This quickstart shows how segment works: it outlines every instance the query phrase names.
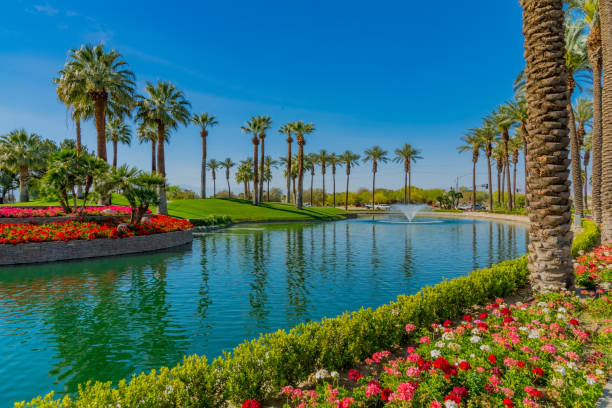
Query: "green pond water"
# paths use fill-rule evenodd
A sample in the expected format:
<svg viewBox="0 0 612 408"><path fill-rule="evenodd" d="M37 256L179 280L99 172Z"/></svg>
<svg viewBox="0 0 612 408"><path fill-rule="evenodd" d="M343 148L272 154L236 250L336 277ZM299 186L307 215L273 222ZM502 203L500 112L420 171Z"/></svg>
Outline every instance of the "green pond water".
<svg viewBox="0 0 612 408"><path fill-rule="evenodd" d="M526 253L527 231L525 227L499 222L464 220L433 220L417 219L418 223L407 225L403 219L358 219L327 223L264 225L242 225L218 232L195 237L193 244L161 252L119 257L5 268L0 271L0 407L54 390L59 395L76 392L78 384L91 380L116 381L142 371L177 364L186 355L197 353L212 357L262 333L291 327L301 322L335 316L345 311L378 306L395 299L398 295L416 293L421 287L467 274L472 270Z"/></svg>

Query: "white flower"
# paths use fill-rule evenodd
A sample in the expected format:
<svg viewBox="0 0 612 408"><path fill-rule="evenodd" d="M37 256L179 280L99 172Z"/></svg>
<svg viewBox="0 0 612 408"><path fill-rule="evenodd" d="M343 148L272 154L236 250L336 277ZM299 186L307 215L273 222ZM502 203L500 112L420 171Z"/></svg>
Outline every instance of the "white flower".
<svg viewBox="0 0 612 408"><path fill-rule="evenodd" d="M567 365L567 367L573 370L577 370L577 365L573 362L568 362Z"/></svg>
<svg viewBox="0 0 612 408"><path fill-rule="evenodd" d="M538 330L531 330L528 337L531 339L538 339L540 336L540 334Z"/></svg>
<svg viewBox="0 0 612 408"><path fill-rule="evenodd" d="M558 312L563 313L567 313L567 310L563 307L559 307L557 310Z"/></svg>
<svg viewBox="0 0 612 408"><path fill-rule="evenodd" d="M595 372L598 376L602 376L604 375L604 371L600 369L596 369Z"/></svg>
<svg viewBox="0 0 612 408"><path fill-rule="evenodd" d="M475 358L475 355L474 354L470 354L470 358Z"/></svg>
<svg viewBox="0 0 612 408"><path fill-rule="evenodd" d="M524 332L528 332L529 330L526 326L522 326L517 329Z"/></svg>
<svg viewBox="0 0 612 408"><path fill-rule="evenodd" d="M329 377L329 375L328 371L324 369L320 369L315 373L315 377L317 380L321 380Z"/></svg>
<svg viewBox="0 0 612 408"><path fill-rule="evenodd" d="M332 371L330 374L332 378L338 377L339 375L340 374L336 371Z"/></svg>
<svg viewBox="0 0 612 408"><path fill-rule="evenodd" d="M459 344L455 343L449 343L447 347L453 351L455 352L459 352L461 350L461 346Z"/></svg>
<svg viewBox="0 0 612 408"><path fill-rule="evenodd" d="M547 303L543 302L540 302L536 305L541 308L545 308L547 307Z"/></svg>
<svg viewBox="0 0 612 408"><path fill-rule="evenodd" d="M454 333L450 332L445 332L442 336L443 339L448 341L456 339L455 338Z"/></svg>
<svg viewBox="0 0 612 408"><path fill-rule="evenodd" d="M598 382L596 380L590 377L587 377L586 380L587 384L590 385L594 385Z"/></svg>
<svg viewBox="0 0 612 408"><path fill-rule="evenodd" d="M477 328L473 328L471 331L472 334L474 335L478 335L480 334L480 330Z"/></svg>
<svg viewBox="0 0 612 408"><path fill-rule="evenodd" d="M454 401L448 400L446 401L445 402L445 408L457 408L458 406Z"/></svg>
<svg viewBox="0 0 612 408"><path fill-rule="evenodd" d="M565 319L567 317L564 314L560 313L558 313L556 317L561 320Z"/></svg>
<svg viewBox="0 0 612 408"><path fill-rule="evenodd" d="M430 354L432 358L437 358L441 356L441 352L439 350L435 349L431 351Z"/></svg>
<svg viewBox="0 0 612 408"><path fill-rule="evenodd" d="M550 310L549 309L545 307L545 308L542 309L542 312L546 314L550 313Z"/></svg>
<svg viewBox="0 0 612 408"><path fill-rule="evenodd" d="M480 350L483 351L490 353L492 350L490 346L485 344L480 346Z"/></svg>
<svg viewBox="0 0 612 408"><path fill-rule="evenodd" d="M562 366L560 366L555 368L555 371L559 373L563 376L567 375L566 374L566 371L564 367Z"/></svg>
<svg viewBox="0 0 612 408"><path fill-rule="evenodd" d="M439 341L435 343L435 347L442 348L446 347L445 346L445 343L443 341Z"/></svg>
<svg viewBox="0 0 612 408"><path fill-rule="evenodd" d="M482 339L481 338L481 337L475 335L475 336L470 337L470 342L474 344L479 343L480 343Z"/></svg>

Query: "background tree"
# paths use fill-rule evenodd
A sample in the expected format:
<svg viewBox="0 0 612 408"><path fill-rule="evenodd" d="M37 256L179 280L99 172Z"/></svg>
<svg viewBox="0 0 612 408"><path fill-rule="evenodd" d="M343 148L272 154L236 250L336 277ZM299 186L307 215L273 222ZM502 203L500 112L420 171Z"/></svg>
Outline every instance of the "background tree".
<svg viewBox="0 0 612 408"><path fill-rule="evenodd" d="M259 161L258 152L259 140L260 126L260 122L257 117L253 117L247 121L245 126L241 126L241 129L244 133L252 135L251 141L253 145L253 201L253 205L258 205L259 201L258 186L259 173L258 168L258 159Z"/></svg>
<svg viewBox="0 0 612 408"><path fill-rule="evenodd" d="M191 122L200 128L200 134L202 141L201 175L201 191L200 195L202 199L206 198L206 179L207 147L207 143L208 129L213 127L217 125L218 123L215 116L210 114L206 112L207 113L194 114L191 118Z"/></svg>
<svg viewBox="0 0 612 408"><path fill-rule="evenodd" d="M308 171L310 171L311 178L310 183L310 205L313 206L313 186L314 178L316 171L316 166L318 162L318 154L310 153L305 157L304 162L304 168Z"/></svg>
<svg viewBox="0 0 612 408"><path fill-rule="evenodd" d="M259 202L263 201L263 185L264 181L265 161L265 143L266 131L271 128L272 120L270 116L265 115L257 116L258 126L258 136L260 143L260 162L259 169L258 192L259 195L258 200Z"/></svg>
<svg viewBox="0 0 612 408"><path fill-rule="evenodd" d="M516 185L517 177L517 167L519 159L521 149L523 145L521 136L515 133L509 142L509 148L511 155L511 161L513 165L513 178L512 187L513 193L512 197L514 202L513 203L513 207L517 208L517 183Z"/></svg>
<svg viewBox="0 0 612 408"><path fill-rule="evenodd" d="M249 199L249 182L254 179L253 173L254 169L253 165L254 163L252 158L241 161L239 166L235 174L235 179L237 183L243 183L244 187L244 199L247 200Z"/></svg>
<svg viewBox="0 0 612 408"><path fill-rule="evenodd" d="M213 182L213 197L216 198L216 171L221 165L221 163L214 159L210 159L207 165L210 170L211 170Z"/></svg>
<svg viewBox="0 0 612 408"><path fill-rule="evenodd" d="M291 171L286 170L292 168L292 153L291 151L293 139L292 136L292 124L288 123L281 126L278 132L287 136L286 140L288 147L288 152L286 157L285 166L286 172L285 170L287 192L285 202L290 204L291 200Z"/></svg>
<svg viewBox="0 0 612 408"><path fill-rule="evenodd" d="M411 145L406 143L400 148L395 149L395 156L393 159L394 162L403 163L404 165L404 204L411 203L411 163L416 163L417 159L422 159L422 156L420 156L421 150L413 148Z"/></svg>
<svg viewBox="0 0 612 408"><path fill-rule="evenodd" d="M138 127L137 134L140 143L150 142L152 147L151 154L151 171L156 173L156 149L158 134L157 126L152 123L143 123ZM168 141L168 131L166 131L165 140Z"/></svg>
<svg viewBox="0 0 612 408"><path fill-rule="evenodd" d="M228 195L230 199L231 197L230 176L230 169L234 167L235 163L229 157L219 163L221 166L225 168L225 174L227 182L228 190Z"/></svg>
<svg viewBox="0 0 612 408"><path fill-rule="evenodd" d="M584 208L588 210L589 206L588 205L588 186L589 182L588 173L588 168L591 154L592 144L592 133L589 133L585 136L583 144L584 156L583 160L584 166L584 195L583 193L584 199Z"/></svg>
<svg viewBox="0 0 612 408"><path fill-rule="evenodd" d="M109 122L106 131L106 136L107 140L112 142L113 148L113 154L112 167L115 168L117 167L117 152L119 143L131 146L131 130L127 124L123 120L119 118L112 118Z"/></svg>
<svg viewBox="0 0 612 408"><path fill-rule="evenodd" d="M297 182L298 186L296 204L296 208L302 209L303 203L302 204L303 196L303 182L304 160L304 153L303 148L306 143L305 136L315 132L315 125L311 123L304 123L301 121L291 123L292 132L296 135L298 147L298 155L297 159L298 163L298 169Z"/></svg>
<svg viewBox="0 0 612 408"><path fill-rule="evenodd" d="M507 106L509 105L501 105L497 110L493 112L493 117L498 130L501 135L501 139L503 147L503 162L506 169L505 176L506 180L501 180L508 184L506 184L508 192L508 209L512 211L512 194L513 196L509 168L509 156L510 158L509 144L510 136L509 131L515 124L515 118L513 114L512 109Z"/></svg>
<svg viewBox="0 0 612 408"><path fill-rule="evenodd" d="M602 178L601 189L602 235L602 242L608 241L612 240L612 5L608 0L599 2L601 18L602 60L603 75L602 136L602 147L601 174Z"/></svg>
<svg viewBox="0 0 612 408"><path fill-rule="evenodd" d="M336 176L337 166L338 166L342 165L342 162L339 156L338 156L334 153L330 153L329 156L328 160L331 167L332 172L333 192L332 204L335 209L336 206Z"/></svg>
<svg viewBox="0 0 612 408"><path fill-rule="evenodd" d="M520 142L521 140L524 159L524 175L525 195L527 191L527 178L528 174L527 163L528 140L527 123L528 115L527 108L527 104L524 93L519 93L516 97L517 99L509 103L508 106L509 113L514 119L519 128ZM525 207L528 208L528 201L525 197ZM516 199L514 203L516 204Z"/></svg>
<svg viewBox="0 0 612 408"><path fill-rule="evenodd" d="M59 71L59 76L53 79L53 83L57 85L56 90L58 98L67 108L70 115L75 124L75 140L77 153L80 153L82 145L82 141L81 122L94 116L94 106L87 93L79 92L70 92L68 72L66 68Z"/></svg>
<svg viewBox="0 0 612 408"><path fill-rule="evenodd" d="M329 155L325 149L321 149L319 153L317 155L317 160L319 165L321 166L322 184L323 201L322 205L325 206L326 194L325 182L326 166L329 160Z"/></svg>
<svg viewBox="0 0 612 408"><path fill-rule="evenodd" d="M360 156L348 150L347 149L344 153L339 156L340 161L342 162L346 169L346 179L345 202L345 210L349 209L348 208L349 188L349 180L352 166L359 165Z"/></svg>
<svg viewBox="0 0 612 408"><path fill-rule="evenodd" d="M505 197L503 197L503 181L501 178L504 168L504 155L503 144L498 141L493 147L493 151L492 155L496 162L497 176L497 205L501 207L504 203Z"/></svg>
<svg viewBox="0 0 612 408"><path fill-rule="evenodd" d="M145 126L156 126L158 135L157 142L157 172L165 179L166 174L165 167L165 161L164 142L166 139L168 131L177 128L179 124L187 125L190 115L189 111L190 103L186 100L182 91L177 90L175 86L168 82L157 81L157 85L147 82L145 89L148 96L138 96L136 119L140 121ZM165 189L165 185L159 185L159 196L158 213L167 215L167 203Z"/></svg>
<svg viewBox="0 0 612 408"><path fill-rule="evenodd" d="M270 155L265 156L264 165L263 179L267 184L267 199L266 201L270 202L270 182L272 179L272 168L276 168L279 162L273 159Z"/></svg>
<svg viewBox="0 0 612 408"><path fill-rule="evenodd" d="M9 169L0 168L0 203L4 205L7 201L7 194L8 194L19 186L18 180L16 174L8 170Z"/></svg>
<svg viewBox="0 0 612 408"><path fill-rule="evenodd" d="M529 114L528 127L529 140L528 145L528 196L530 208L529 249L529 265L532 287L539 292L572 288L574 274L570 249L571 244L568 169L568 97L566 80L563 0L521 0L523 11L523 31L525 43L527 105Z"/></svg>
<svg viewBox="0 0 612 408"><path fill-rule="evenodd" d="M16 174L19 181L19 202L25 202L29 201L28 186L29 179L32 172L45 166L45 161L49 151L48 147L44 144L42 138L38 135L34 133L28 133L23 129L12 131L0 138L0 161L3 167Z"/></svg>
<svg viewBox="0 0 612 408"><path fill-rule="evenodd" d="M463 143L462 145L458 147L459 152L465 152L467 151L472 153L473 173L472 203L472 210L476 212L476 165L479 158L480 151L484 145L483 141L476 132L472 131L464 135L463 135L461 139Z"/></svg>
<svg viewBox="0 0 612 408"><path fill-rule="evenodd" d="M482 127L474 129L480 139L482 139L484 148L485 155L487 159L488 180L489 202L489 210L493 209L493 190L491 166L491 158L493 154L493 147L497 144L498 138L498 133L495 127L491 121L486 118L484 118Z"/></svg>
<svg viewBox="0 0 612 408"><path fill-rule="evenodd" d="M97 150L98 156L106 161L106 119L109 110L114 116L120 117L132 110L135 88L134 75L120 53L114 50L105 51L103 45L100 44L96 46L84 45L78 49L71 50L64 70L60 71L60 81L64 89L66 101L81 101L85 103L89 102L93 104L95 123L97 135Z"/></svg>
<svg viewBox="0 0 612 408"><path fill-rule="evenodd" d="M376 175L378 168L378 163L386 163L388 160L387 151L383 150L378 146L373 146L372 148L366 149L364 153L364 157L363 162L372 162L372 204L373 210L375 205L375 183Z"/></svg>

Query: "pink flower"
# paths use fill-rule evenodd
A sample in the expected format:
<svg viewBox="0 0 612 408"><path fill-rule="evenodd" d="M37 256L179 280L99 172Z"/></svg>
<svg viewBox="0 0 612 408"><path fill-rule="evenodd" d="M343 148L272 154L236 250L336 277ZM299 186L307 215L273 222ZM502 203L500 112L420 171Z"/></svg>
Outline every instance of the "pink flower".
<svg viewBox="0 0 612 408"><path fill-rule="evenodd" d="M413 324L407 324L405 327L405 329L407 333L411 333L412 331L416 330L417 327Z"/></svg>
<svg viewBox="0 0 612 408"><path fill-rule="evenodd" d="M430 344L431 342L430 338L426 336L424 336L420 338L419 343L424 344L422 343Z"/></svg>
<svg viewBox="0 0 612 408"><path fill-rule="evenodd" d="M407 369L406 374L409 377L418 377L420 372L418 367L417 367L412 366Z"/></svg>
<svg viewBox="0 0 612 408"><path fill-rule="evenodd" d="M348 373L348 378L356 382L361 378L364 376L359 372L360 371L354 369L350 369Z"/></svg>
<svg viewBox="0 0 612 408"><path fill-rule="evenodd" d="M352 403L356 402L355 401L354 399L349 397L345 397L344 399L340 401L336 401L336 407L339 408L350 408Z"/></svg>
<svg viewBox="0 0 612 408"><path fill-rule="evenodd" d="M414 382L410 382L406 383L400 383L395 393L397 398L406 401L411 401L417 388L418 388L418 383Z"/></svg>
<svg viewBox="0 0 612 408"><path fill-rule="evenodd" d="M550 354L554 354L557 352L557 348L554 344L550 344L550 343L540 347L540 350Z"/></svg>
<svg viewBox="0 0 612 408"><path fill-rule="evenodd" d="M366 397L369 398L372 396L378 395L381 391L380 385L377 381L373 380L371 380L366 388L365 393Z"/></svg>
<svg viewBox="0 0 612 408"><path fill-rule="evenodd" d="M442 403L441 403L436 400L433 400L429 406L429 408L441 408L443 407Z"/></svg>

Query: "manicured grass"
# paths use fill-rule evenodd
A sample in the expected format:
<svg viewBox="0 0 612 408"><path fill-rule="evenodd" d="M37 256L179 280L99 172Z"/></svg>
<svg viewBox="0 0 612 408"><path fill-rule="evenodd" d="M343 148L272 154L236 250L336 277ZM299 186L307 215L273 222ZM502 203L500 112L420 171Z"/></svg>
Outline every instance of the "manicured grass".
<svg viewBox="0 0 612 408"><path fill-rule="evenodd" d="M168 211L170 215L182 218L195 219L205 218L211 216L229 216L233 222L258 221L276 221L342 219L341 214L345 213L344 209L328 207L305 207L301 210L297 210L294 205L281 203L263 203L259 206L253 206L250 201L235 199L210 199L203 199L181 200L173 201L168 203Z"/></svg>
<svg viewBox="0 0 612 408"><path fill-rule="evenodd" d="M229 216L232 222L261 221L326 220L343 218L341 214L345 213L344 209L328 207L305 207L301 210L297 210L294 205L281 203L263 203L259 206L253 206L250 201L222 198L210 198L206 199L177 200L168 202L168 213L172 216L188 219L202 219L214 216ZM37 201L25 203L19 203L11 205L45 206L57 206L59 202ZM112 201L114 205L129 205L123 196L114 193Z"/></svg>

